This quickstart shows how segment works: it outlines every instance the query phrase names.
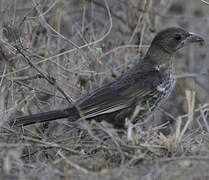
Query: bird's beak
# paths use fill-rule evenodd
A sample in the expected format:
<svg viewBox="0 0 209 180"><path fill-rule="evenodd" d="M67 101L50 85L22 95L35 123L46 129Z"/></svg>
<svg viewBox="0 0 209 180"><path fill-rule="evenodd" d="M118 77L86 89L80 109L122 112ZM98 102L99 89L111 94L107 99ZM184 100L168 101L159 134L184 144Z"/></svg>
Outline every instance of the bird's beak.
<svg viewBox="0 0 209 180"><path fill-rule="evenodd" d="M198 34L191 32L189 32L189 37L187 38L187 42L196 42L203 43L204 41L203 37L202 37Z"/></svg>

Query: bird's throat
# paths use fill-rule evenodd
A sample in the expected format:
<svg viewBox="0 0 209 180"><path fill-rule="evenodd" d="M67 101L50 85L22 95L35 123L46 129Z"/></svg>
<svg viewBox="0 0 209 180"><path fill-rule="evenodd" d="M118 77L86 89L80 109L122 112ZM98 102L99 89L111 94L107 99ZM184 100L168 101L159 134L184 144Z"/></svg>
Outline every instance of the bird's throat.
<svg viewBox="0 0 209 180"><path fill-rule="evenodd" d="M159 70L164 71L168 71L170 72L166 72L164 73L172 74L173 72L173 54L171 54L167 52L162 48L154 44L152 44L150 48L148 50L145 57L146 59L150 59L152 62L153 63L158 67L159 67Z"/></svg>
<svg viewBox="0 0 209 180"><path fill-rule="evenodd" d="M152 44L150 48L148 50L145 57L149 57L155 64L161 65L165 64L166 66L166 64L170 65L170 63L172 60L172 58L173 54L169 53L162 48L154 44Z"/></svg>

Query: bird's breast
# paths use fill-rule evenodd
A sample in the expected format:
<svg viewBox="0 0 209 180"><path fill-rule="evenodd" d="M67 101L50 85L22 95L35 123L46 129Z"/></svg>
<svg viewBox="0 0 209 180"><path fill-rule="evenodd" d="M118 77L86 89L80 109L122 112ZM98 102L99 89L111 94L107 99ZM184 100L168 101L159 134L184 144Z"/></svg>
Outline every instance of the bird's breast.
<svg viewBox="0 0 209 180"><path fill-rule="evenodd" d="M155 85L145 96L142 101L139 101L139 104L141 108L141 112L139 114L141 119L146 119L146 117L155 112L159 107L161 105L165 102L171 93L175 85L175 80L173 77L172 72L168 72L165 74L161 74L159 77L159 79Z"/></svg>

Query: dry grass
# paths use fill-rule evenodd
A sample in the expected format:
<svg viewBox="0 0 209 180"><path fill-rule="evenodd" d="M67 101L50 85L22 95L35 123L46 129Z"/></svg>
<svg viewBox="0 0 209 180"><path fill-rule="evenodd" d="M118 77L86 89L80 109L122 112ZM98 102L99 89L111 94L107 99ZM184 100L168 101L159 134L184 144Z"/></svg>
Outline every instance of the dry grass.
<svg viewBox="0 0 209 180"><path fill-rule="evenodd" d="M208 173L209 169L209 127L208 123L209 115L209 85L208 74L209 70L208 55L209 7L203 0L199 1L193 0L189 3L187 1L167 0L162 1L144 0L139 1L135 0L106 0L102 1L98 0L87 1L69 0L54 1L20 0L12 1L0 0L0 7L2 30L0 54L0 179L90 179L99 179L103 180L111 179L209 179ZM7 121L23 114L28 114L66 107L71 102L106 82L111 81L136 63L140 56L143 56L154 35L160 30L168 26L176 26L178 25L204 36L206 40L205 47L192 46L185 48L176 55L176 75L178 82L175 91L164 107L143 127L129 127L128 131L114 129L106 123L88 122L69 122L64 120L21 128L9 127Z"/></svg>

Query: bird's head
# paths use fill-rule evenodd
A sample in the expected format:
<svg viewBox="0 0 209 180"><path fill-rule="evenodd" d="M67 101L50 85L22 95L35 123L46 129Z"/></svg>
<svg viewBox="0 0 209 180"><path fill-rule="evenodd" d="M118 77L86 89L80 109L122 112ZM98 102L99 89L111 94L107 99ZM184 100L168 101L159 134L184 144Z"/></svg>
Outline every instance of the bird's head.
<svg viewBox="0 0 209 180"><path fill-rule="evenodd" d="M178 27L169 27L159 32L153 40L152 43L153 44L156 46L158 46L168 53L171 54L175 53L178 50L183 47L187 44L195 42L200 42L198 43L204 42L204 39L199 35L195 33L189 32L182 28Z"/></svg>

